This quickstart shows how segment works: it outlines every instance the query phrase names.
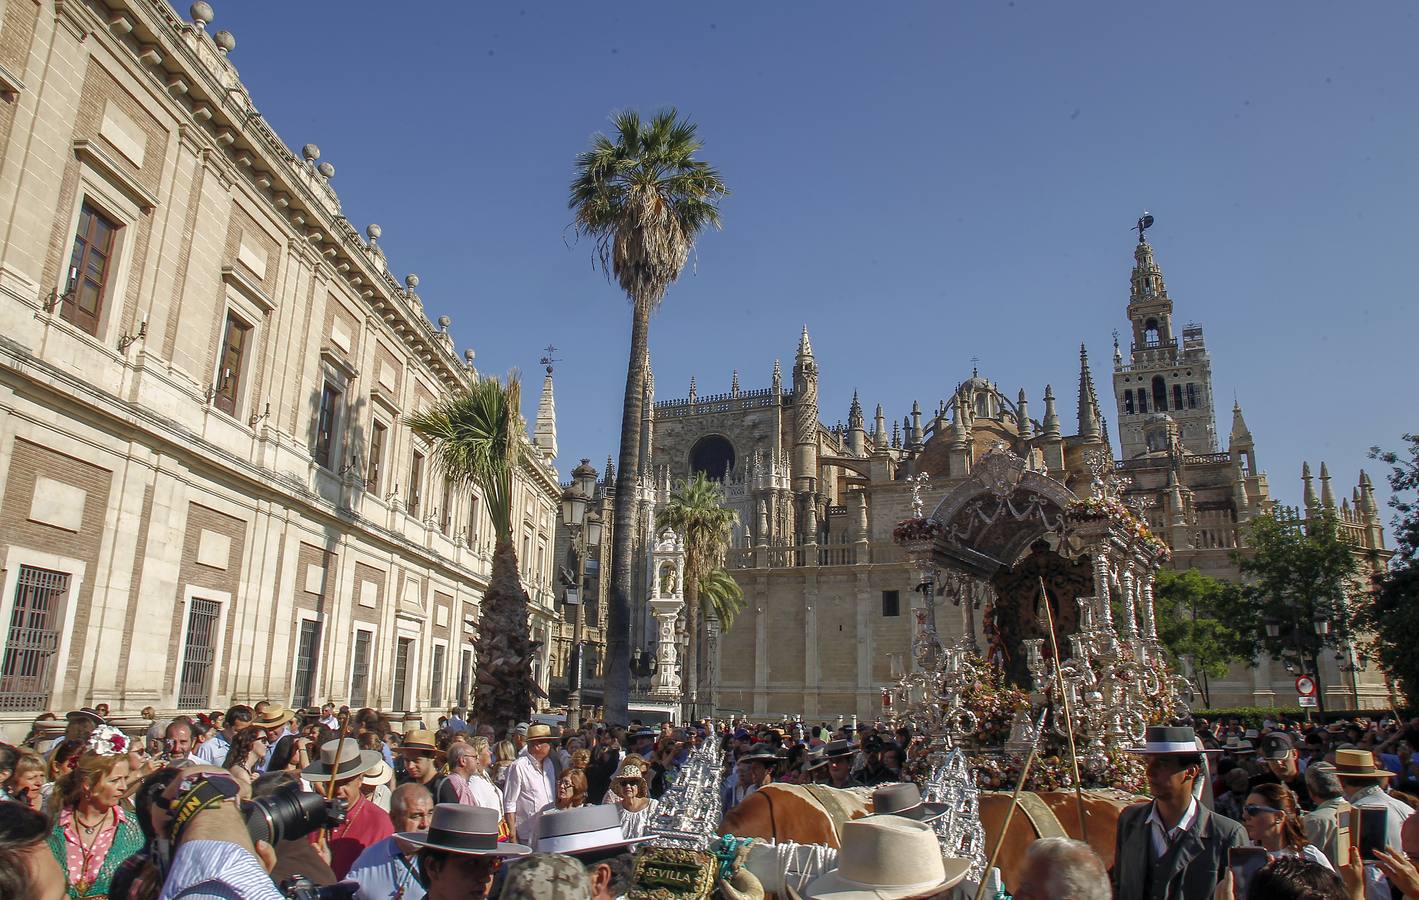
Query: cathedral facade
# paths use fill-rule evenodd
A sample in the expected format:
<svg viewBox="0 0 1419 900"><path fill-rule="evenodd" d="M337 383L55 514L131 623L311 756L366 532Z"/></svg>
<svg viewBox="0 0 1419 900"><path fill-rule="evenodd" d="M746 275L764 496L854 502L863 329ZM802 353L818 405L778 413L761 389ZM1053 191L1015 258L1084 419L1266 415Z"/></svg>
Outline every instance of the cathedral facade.
<svg viewBox="0 0 1419 900"><path fill-rule="evenodd" d="M775 361L769 388L742 390L735 372L728 392L701 396L693 379L688 396L657 401L648 389L642 451L642 546L650 546L654 511L677 480L699 470L720 481L738 518L727 563L746 595L746 608L722 636L711 626L708 671L718 711L759 717L802 714L808 720L882 714L882 690L911 665L915 614L927 602L920 573L892 540L893 527L910 515L913 490L919 490L928 513L964 484L985 455L1002 450L1085 498L1103 460L1124 498L1170 546L1172 564L1233 582L1241 578L1233 558L1250 519L1278 514L1299 524L1327 509L1339 518L1344 535L1373 560L1387 555L1372 484L1363 472L1352 494L1338 503L1323 463L1319 495L1307 467L1305 510L1280 509L1271 494L1240 406L1234 405L1226 449L1219 446L1210 362L1200 325L1173 326L1173 305L1151 246L1140 229L1125 312L1132 336L1126 351L1115 338L1113 377L1118 446L1112 445L1087 351L1081 345L1071 428L1064 429L1053 385L1045 385L1035 414L1024 390L1011 397L976 370L927 413L914 401L908 414L890 421L879 404L869 419L855 394L845 426L827 426L819 402L820 364L805 326L789 374ZM990 561L983 580L946 581L930 603L943 642L969 636L982 648L1008 634L1009 597L1035 590L1040 576L1049 579L1051 594L1082 596L1092 591L1088 564L1064 560L1041 539ZM1295 704L1293 674L1263 658L1253 667L1241 666L1209 685L1211 706ZM1389 702L1379 673L1356 672L1353 648L1346 647L1336 660L1321 660L1328 708L1379 707ZM648 647L655 632L642 614L634 639Z"/></svg>

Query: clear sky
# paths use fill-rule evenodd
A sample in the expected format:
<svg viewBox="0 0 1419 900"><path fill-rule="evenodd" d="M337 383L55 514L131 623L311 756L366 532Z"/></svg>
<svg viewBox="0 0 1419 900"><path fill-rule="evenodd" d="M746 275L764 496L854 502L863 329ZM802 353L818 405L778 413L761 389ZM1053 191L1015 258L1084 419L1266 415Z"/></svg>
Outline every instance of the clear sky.
<svg viewBox="0 0 1419 900"><path fill-rule="evenodd" d="M1073 421L1079 342L1087 342L1111 427L1111 331L1123 331L1135 217L1146 207L1158 218L1150 235L1175 303L1175 322L1204 325L1224 437L1234 394L1242 403L1275 496L1298 503L1301 460L1326 461L1344 496L1356 480L1371 443L1395 447L1415 427L1415 212L1419 195L1419 6L1411 2L1082 3L1037 2L609 4L215 1L215 29L231 29L238 42L232 56L262 113L292 148L318 143L352 225L379 222L394 273L417 272L429 317L450 314L458 347L474 346L482 371L522 370L535 404L542 347L555 344L562 474L587 455L599 468L617 445L631 311L623 295L591 268L591 246L573 243L565 201L574 158L615 109L676 106L700 125L704 152L734 192L723 204L724 231L707 235L651 325L651 345L659 399L684 395L694 374L701 394L726 391L735 368L745 389L767 386L775 357L789 370L801 325L808 324L820 364L824 421L845 420L853 389L900 420L915 398L929 411L978 365L1010 395L1023 385L1038 416L1045 383L1053 383L1068 429Z"/></svg>

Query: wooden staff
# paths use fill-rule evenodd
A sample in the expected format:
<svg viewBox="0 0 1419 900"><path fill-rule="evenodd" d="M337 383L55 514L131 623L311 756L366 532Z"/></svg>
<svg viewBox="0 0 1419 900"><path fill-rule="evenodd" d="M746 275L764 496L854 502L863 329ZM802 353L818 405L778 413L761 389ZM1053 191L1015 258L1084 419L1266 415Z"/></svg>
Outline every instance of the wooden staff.
<svg viewBox="0 0 1419 900"><path fill-rule="evenodd" d="M1002 828L977 888L974 900L982 900L989 873L995 868L998 857L1018 804L1018 798L1029 776L1043 734L1044 716L1042 715L1037 727L1037 734L1028 754L1011 798Z"/></svg>
<svg viewBox="0 0 1419 900"><path fill-rule="evenodd" d="M1082 790L1082 783L1076 749L1071 710L1062 675L1062 663L1051 606L1042 576L1039 579L1041 591L1041 600L1045 610L1053 655L1056 687L1062 703L1066 725L1066 732L1072 767L1077 810L1080 824L1080 839L1087 843L1088 841Z"/></svg>
<svg viewBox="0 0 1419 900"><path fill-rule="evenodd" d="M348 716L345 721L341 721L336 740L337 747L334 766L330 775L331 775L326 787L326 798L328 802L333 801L336 783L336 773L338 772L340 763L339 752L342 742L345 737L346 729L348 721Z"/></svg>

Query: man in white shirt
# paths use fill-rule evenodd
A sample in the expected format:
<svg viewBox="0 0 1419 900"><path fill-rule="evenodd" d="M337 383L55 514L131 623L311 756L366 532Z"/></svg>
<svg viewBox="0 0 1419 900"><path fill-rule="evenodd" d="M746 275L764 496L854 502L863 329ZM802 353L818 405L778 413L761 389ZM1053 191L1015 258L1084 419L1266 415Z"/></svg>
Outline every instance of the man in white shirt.
<svg viewBox="0 0 1419 900"><path fill-rule="evenodd" d="M508 830L521 843L529 843L534 835L537 816L555 800L555 768L546 760L556 739L548 726L539 724L528 727L526 753L518 757L508 768L504 790L503 810Z"/></svg>
<svg viewBox="0 0 1419 900"><path fill-rule="evenodd" d="M331 703L327 703L322 706L320 719L318 720L320 724L334 731L339 731L339 721L335 714L335 706Z"/></svg>

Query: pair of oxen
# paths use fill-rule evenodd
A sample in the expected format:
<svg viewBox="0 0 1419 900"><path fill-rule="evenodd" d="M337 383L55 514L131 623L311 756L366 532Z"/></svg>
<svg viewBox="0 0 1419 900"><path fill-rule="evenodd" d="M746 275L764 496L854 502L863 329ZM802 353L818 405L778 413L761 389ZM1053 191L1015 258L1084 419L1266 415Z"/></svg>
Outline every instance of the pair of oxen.
<svg viewBox="0 0 1419 900"><path fill-rule="evenodd" d="M988 854L1000 843L996 866L1001 870L1007 891L1014 889L1027 847L1039 837L1064 836L1086 840L1110 868L1113 862L1118 819L1122 810L1141 798L1119 791L1091 790L1083 793L1084 825L1082 829L1074 792L1021 792L1021 802L1005 827L1013 793L982 791L979 805ZM770 784L748 796L725 816L718 831L738 837L837 848L842 823L872 813L870 790L784 784ZM769 846L752 848L747 865L763 886L766 898L785 898L783 862Z"/></svg>

